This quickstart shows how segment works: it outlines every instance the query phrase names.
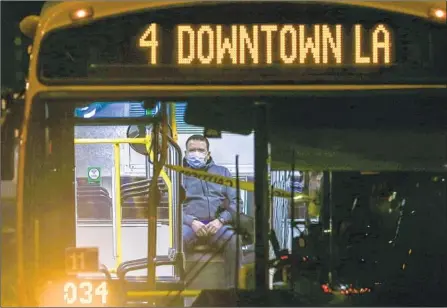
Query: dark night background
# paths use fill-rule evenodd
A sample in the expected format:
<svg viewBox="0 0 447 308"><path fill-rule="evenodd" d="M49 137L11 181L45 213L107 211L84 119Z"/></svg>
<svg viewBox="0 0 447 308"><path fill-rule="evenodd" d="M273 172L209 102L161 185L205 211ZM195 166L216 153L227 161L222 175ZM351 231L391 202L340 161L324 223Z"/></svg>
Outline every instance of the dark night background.
<svg viewBox="0 0 447 308"><path fill-rule="evenodd" d="M0 1L1 9L1 86L2 92L8 88L18 91L22 90L25 85L25 78L27 74L28 66L28 59L27 48L31 43L31 39L27 38L20 32L19 25L20 21L25 17L29 15L39 15L44 1Z"/></svg>

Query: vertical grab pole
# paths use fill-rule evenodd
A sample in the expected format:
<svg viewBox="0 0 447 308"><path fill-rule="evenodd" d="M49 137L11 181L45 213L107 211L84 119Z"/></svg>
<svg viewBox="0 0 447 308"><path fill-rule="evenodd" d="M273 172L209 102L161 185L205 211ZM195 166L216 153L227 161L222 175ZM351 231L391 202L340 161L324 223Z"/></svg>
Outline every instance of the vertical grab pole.
<svg viewBox="0 0 447 308"><path fill-rule="evenodd" d="M120 143L114 143L114 166L115 190L114 188L115 196L115 214L114 221L116 236L115 242L116 244L116 269L121 263L122 257L122 253L121 220L121 180L120 157Z"/></svg>
<svg viewBox="0 0 447 308"><path fill-rule="evenodd" d="M182 210L182 201L180 197L180 191L182 184L182 178L180 173L172 172L172 181L175 186L174 194L177 195L175 204L175 208L173 216L174 222L173 220L175 231L174 241L176 253L175 257L176 263L175 270L176 268L176 276L183 280L184 278L184 264L182 227L183 223ZM173 149L175 158L174 163L176 165L180 165L182 161L182 153L181 149L175 141L171 139L170 142Z"/></svg>
<svg viewBox="0 0 447 308"><path fill-rule="evenodd" d="M268 108L266 104L255 102L255 109L255 161L255 229L256 233L255 240L255 275L256 291L261 292L268 292L269 288L269 270L268 266L269 252L269 206L269 169L270 149L268 123Z"/></svg>
<svg viewBox="0 0 447 308"><path fill-rule="evenodd" d="M165 172L166 171L161 171L161 176L164 180L166 184L168 193L168 219L169 239L169 247L172 248L174 247L174 235L173 226L174 226L173 219L174 221L173 214L173 196L172 198L173 191L172 182L171 180Z"/></svg>
<svg viewBox="0 0 447 308"><path fill-rule="evenodd" d="M296 160L295 155L295 149L293 149L292 157L291 176L291 190L290 211L291 215L290 216L290 229L291 235L290 233L291 241L291 253L293 259L295 256L294 245L293 245L295 226L295 193L294 185L295 183L295 164ZM294 278L295 280L295 270L293 269L292 268L291 275L290 287L292 291L293 291L295 287Z"/></svg>
<svg viewBox="0 0 447 308"><path fill-rule="evenodd" d="M116 217L117 209L116 200L116 196L114 195L112 201L112 229L113 253L113 257L115 261L115 265L114 269L118 268L119 264L117 260L118 253L117 248L117 232ZM115 165L112 169L112 180L111 187L113 194L117 193L116 192L116 170Z"/></svg>
<svg viewBox="0 0 447 308"><path fill-rule="evenodd" d="M155 290L156 286L156 268L155 264L157 240L157 209L160 192L158 186L158 179L160 175L160 168L161 168L159 160L159 140L160 126L158 122L153 124L153 136L152 140L153 148L153 175L151 181L149 193L148 216L148 239L147 256L148 260L147 267L147 284L149 290Z"/></svg>
<svg viewBox="0 0 447 308"><path fill-rule="evenodd" d="M176 104L171 102L169 110L170 114L170 124L172 132L172 138L175 143L177 143L178 139L177 125L176 120Z"/></svg>
<svg viewBox="0 0 447 308"><path fill-rule="evenodd" d="M333 280L333 261L334 263L333 256L333 248L334 244L333 239L333 176L332 171L329 171L329 267L328 280L329 284L332 284Z"/></svg>
<svg viewBox="0 0 447 308"><path fill-rule="evenodd" d="M236 289L239 289L239 276L240 270L239 272L241 260L240 258L241 254L240 249L241 249L240 244L240 234L239 236L240 228L240 212L241 214L240 207L240 188L239 167L239 155L236 155L236 194L237 192L236 199L237 203L236 212L237 210L236 217L236 229L238 230L236 233L236 266L235 270L236 272L234 285Z"/></svg>

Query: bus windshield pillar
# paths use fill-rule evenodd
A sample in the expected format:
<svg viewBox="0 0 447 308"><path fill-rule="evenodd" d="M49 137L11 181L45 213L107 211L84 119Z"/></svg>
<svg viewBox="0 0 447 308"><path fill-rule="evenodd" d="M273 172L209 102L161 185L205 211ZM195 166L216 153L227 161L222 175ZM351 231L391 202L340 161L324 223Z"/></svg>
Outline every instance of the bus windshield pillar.
<svg viewBox="0 0 447 308"><path fill-rule="evenodd" d="M269 167L270 151L268 121L268 107L266 103L255 103L255 132L254 136L255 156L255 228L256 232L255 241L255 284L257 292L267 291L269 288L269 271L268 267L269 253L269 206Z"/></svg>

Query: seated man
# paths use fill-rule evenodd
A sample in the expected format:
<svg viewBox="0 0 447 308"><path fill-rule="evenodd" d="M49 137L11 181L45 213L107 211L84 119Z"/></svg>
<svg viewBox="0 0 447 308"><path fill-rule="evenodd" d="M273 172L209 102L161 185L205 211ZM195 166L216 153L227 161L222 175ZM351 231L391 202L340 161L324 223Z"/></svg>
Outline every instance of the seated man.
<svg viewBox="0 0 447 308"><path fill-rule="evenodd" d="M234 287L236 268L236 259L237 241L234 230L231 226L232 222L232 213L236 213L237 209L237 193L235 189L217 184L204 181L194 177L184 176L183 185L185 192L185 200L183 204L183 237L185 250L191 249L199 240L204 241L208 244L223 250L223 257L225 260L228 287ZM186 150L184 163L186 167L204 171L222 176L231 177L230 171L225 167L216 165L211 158L209 150L209 141L204 137L200 135L194 135L189 137L186 143Z"/></svg>

